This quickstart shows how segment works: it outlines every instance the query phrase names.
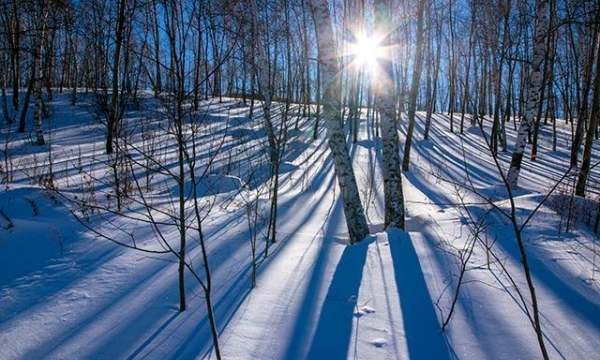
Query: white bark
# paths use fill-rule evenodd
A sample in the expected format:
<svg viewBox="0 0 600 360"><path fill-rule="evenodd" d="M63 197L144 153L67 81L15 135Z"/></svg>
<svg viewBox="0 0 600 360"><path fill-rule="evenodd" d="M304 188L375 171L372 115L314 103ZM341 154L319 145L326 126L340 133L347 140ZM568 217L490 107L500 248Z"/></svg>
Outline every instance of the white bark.
<svg viewBox="0 0 600 360"><path fill-rule="evenodd" d="M339 76L340 71L337 59L336 45L327 0L311 0L315 19L318 29L318 57L320 65L322 82L324 90L322 103L325 126L327 131L329 147L333 157L336 175L340 186L347 226L349 231L350 243L354 243L363 239L369 232L353 169L340 119L340 105L341 87Z"/></svg>
<svg viewBox="0 0 600 360"><path fill-rule="evenodd" d="M404 207L402 183L402 176L400 168L399 147L399 138L395 120L396 116L392 76L393 72L391 60L391 56L386 56L379 60L381 72L374 87L377 99L376 106L379 111L381 117L380 124L381 128L384 184L385 220L385 225L404 229ZM379 0L375 2L376 18L376 23L383 27L382 31L385 31L386 24L390 26L388 16L389 10L385 1Z"/></svg>
<svg viewBox="0 0 600 360"><path fill-rule="evenodd" d="M524 116L519 128L517 138L513 152L507 179L509 185L512 189L517 186L522 160L526 146L528 134L533 125L538 103L540 99L543 75L543 63L546 53L546 45L545 38L547 34L549 22L549 0L536 0L536 21L535 34L533 48L534 46L529 80L527 86L527 101Z"/></svg>

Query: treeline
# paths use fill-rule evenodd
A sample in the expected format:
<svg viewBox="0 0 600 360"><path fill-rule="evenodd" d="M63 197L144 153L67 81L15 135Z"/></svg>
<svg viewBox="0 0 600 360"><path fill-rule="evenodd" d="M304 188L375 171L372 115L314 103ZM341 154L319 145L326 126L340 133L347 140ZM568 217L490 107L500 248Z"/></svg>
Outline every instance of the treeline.
<svg viewBox="0 0 600 360"><path fill-rule="evenodd" d="M201 99L235 96L251 102L251 116L256 98L261 101L273 174L277 172L288 126L274 120L272 102L286 102L285 120L291 103L300 104L303 116L314 116L313 137L317 136L322 111L339 120L340 129L328 125L328 134L349 135L357 142L361 109L367 108L367 121L373 125L389 156L384 156L385 173L396 183L389 188L390 222L401 226L404 211L393 204L401 203L402 194L395 191L401 182L399 165L408 172L417 111L425 111L423 137L428 139L433 113L447 112L450 132L464 133L465 127L490 122L489 147L493 155L508 149L506 126L519 130L506 180L515 187L526 148L531 143L530 160L537 160L541 125L553 125L552 147L557 150L556 127L558 120L571 126L570 169L580 169L575 193L584 195L591 162L592 141L597 137L600 100L600 4L593 0L499 0L495 1L461 0L367 1L268 0L234 1L197 0L4 0L0 6L0 79L4 122L20 133L31 128L37 145L46 143L42 120L51 113L47 104L55 91L70 91L72 104L78 102L78 92L92 92L106 127L106 153L111 154L128 103L139 102L140 96L169 97L176 105L173 116L181 121L185 102L197 110ZM373 70L371 65L358 63L352 48L366 34L385 51ZM407 132L401 160L397 127L406 113Z"/></svg>
<svg viewBox="0 0 600 360"><path fill-rule="evenodd" d="M30 97L35 105L33 125L38 129L44 114L44 92L50 100L55 89L120 90L135 98L141 89L151 89L156 95L174 85L167 46L169 1L151 0L4 0L0 8L2 91L26 89L26 96L11 98L12 109L3 103L6 121L18 121L20 131L24 131ZM503 127L514 118L523 117L527 93L525 86L533 56L535 1L428 0L424 1L393 1L389 2L389 27L385 41L395 45L393 52L392 88L399 112L407 111L411 104L413 76L419 73L416 109L429 112L443 111L450 113L450 131L463 132L466 114L493 117L492 148L507 148ZM254 66L269 68L268 82L275 98L282 99L290 96L295 103L316 102L319 92L316 42L318 36L309 0L257 1L257 16L265 25L257 35L250 28L252 1L181 1L180 14L185 20L186 85L196 103L200 98L229 96L256 97L259 92ZM543 68L542 90L531 135L531 159L536 158L540 122L552 124L557 117L574 124L571 164L575 166L591 112L596 67L593 61L597 56L599 5L593 0L548 0L549 25L543 40L546 44ZM341 53L359 32L376 30L371 3L363 0L340 0L332 3L337 45ZM368 71L342 66L343 102L348 108L350 122L355 123L358 106L372 105L373 100ZM268 43L266 63L256 65L253 43L262 37ZM351 56L340 58L345 66L352 62ZM291 56L286 56L286 42L291 42ZM43 143L43 134L36 129L38 143ZM288 76L292 87L288 94ZM422 57L413 56L418 50Z"/></svg>

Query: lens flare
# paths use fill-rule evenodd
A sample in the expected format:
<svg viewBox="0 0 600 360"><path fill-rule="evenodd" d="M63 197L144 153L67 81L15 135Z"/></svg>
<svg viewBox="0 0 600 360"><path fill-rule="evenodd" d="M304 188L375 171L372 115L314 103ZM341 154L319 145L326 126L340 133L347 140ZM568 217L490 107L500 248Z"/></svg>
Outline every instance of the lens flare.
<svg viewBox="0 0 600 360"><path fill-rule="evenodd" d="M374 71L377 66L377 60L383 57L384 53L383 48L379 44L377 37L364 34L361 34L356 37L356 42L351 44L351 52L355 57L356 64L360 67L364 67L370 71Z"/></svg>

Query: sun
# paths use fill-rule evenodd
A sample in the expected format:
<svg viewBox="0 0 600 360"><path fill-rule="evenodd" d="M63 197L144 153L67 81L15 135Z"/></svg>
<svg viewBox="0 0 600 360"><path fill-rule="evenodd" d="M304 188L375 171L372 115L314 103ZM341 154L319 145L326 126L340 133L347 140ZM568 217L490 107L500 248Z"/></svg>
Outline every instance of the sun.
<svg viewBox="0 0 600 360"><path fill-rule="evenodd" d="M381 40L377 36L365 34L364 33L356 36L356 41L350 44L350 52L355 58L356 65L360 68L365 68L370 71L374 71L377 66L378 60L384 56L384 48L379 44Z"/></svg>

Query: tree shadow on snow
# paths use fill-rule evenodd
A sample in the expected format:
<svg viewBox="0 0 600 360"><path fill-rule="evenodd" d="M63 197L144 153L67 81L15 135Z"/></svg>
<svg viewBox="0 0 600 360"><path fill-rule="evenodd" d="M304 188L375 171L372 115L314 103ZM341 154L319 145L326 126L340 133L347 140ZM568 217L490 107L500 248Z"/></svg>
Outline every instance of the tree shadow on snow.
<svg viewBox="0 0 600 360"><path fill-rule="evenodd" d="M356 246L345 246L333 272L325 297L319 309L319 289L328 279L327 273L328 265L337 252L334 237L335 229L339 227L344 220L341 199L337 196L329 211L328 220L324 222L325 225L321 248L318 255L311 273L310 279L289 340L283 359L346 359L351 341L355 307L362 278L363 268L366 261L369 240L365 240ZM316 174L311 182L312 186L321 183L332 163L331 157L326 157L325 166ZM356 146L351 146L351 157L353 157ZM330 185L326 188L331 187L336 178L332 176Z"/></svg>
<svg viewBox="0 0 600 360"><path fill-rule="evenodd" d="M408 348L409 358L414 359L450 359L451 355L446 341L442 333L432 301L425 280L417 254L414 248L409 234L404 232L392 230L388 235L392 235L389 242L394 268L394 273L401 306L405 333Z"/></svg>
<svg viewBox="0 0 600 360"><path fill-rule="evenodd" d="M354 246L346 246L338 263L322 307L320 315L308 354L307 359L346 359L352 334L353 316L362 276L363 267L365 263L368 244L361 244Z"/></svg>
<svg viewBox="0 0 600 360"><path fill-rule="evenodd" d="M565 271L558 274L547 264L553 260L545 258L544 254L537 250L532 246L530 242L537 237L541 235L537 229L533 228L525 230L524 237L526 243L529 266L533 276L534 285L543 287L548 290L563 304L571 310L570 316L576 316L583 322L594 328L600 327L600 307L597 302L589 298L577 289L576 283L581 280L570 275L569 271ZM504 223L498 214L494 214L497 220L487 231L490 236L494 236L499 240L495 243L503 252L511 256L515 264L519 264L521 260L520 254L517 243L511 230ZM485 209L477 208L474 212L481 216ZM542 297L540 300L542 307L546 299Z"/></svg>

